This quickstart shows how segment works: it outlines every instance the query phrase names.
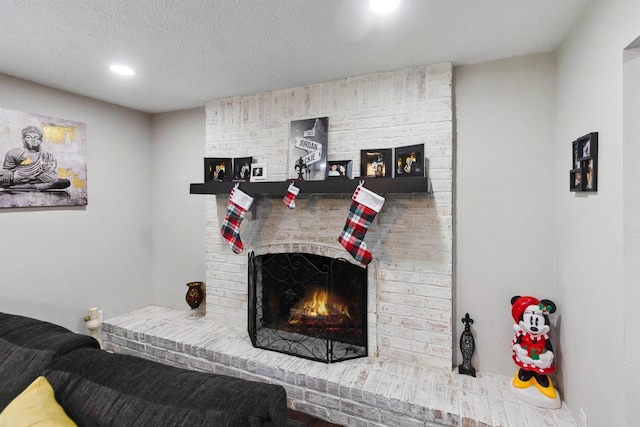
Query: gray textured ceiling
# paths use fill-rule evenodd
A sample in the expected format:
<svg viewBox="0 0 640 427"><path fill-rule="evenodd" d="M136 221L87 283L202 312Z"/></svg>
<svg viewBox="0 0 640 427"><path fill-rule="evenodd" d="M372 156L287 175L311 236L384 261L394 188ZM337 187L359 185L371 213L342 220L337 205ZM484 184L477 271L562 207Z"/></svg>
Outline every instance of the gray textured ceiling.
<svg viewBox="0 0 640 427"><path fill-rule="evenodd" d="M149 113L163 112L198 107L213 99L257 93L322 82L334 79L444 62L464 65L535 53L555 51L590 0L402 0L401 6L392 16L380 17L369 11L365 0L0 0L0 72L56 88ZM130 64L138 73L126 79L110 73L108 66L115 62Z"/></svg>

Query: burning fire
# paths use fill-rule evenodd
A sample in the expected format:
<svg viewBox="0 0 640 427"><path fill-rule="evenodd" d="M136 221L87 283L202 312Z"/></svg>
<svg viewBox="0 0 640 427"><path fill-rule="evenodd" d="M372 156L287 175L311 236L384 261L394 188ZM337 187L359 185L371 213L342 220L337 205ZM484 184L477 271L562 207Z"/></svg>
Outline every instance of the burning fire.
<svg viewBox="0 0 640 427"><path fill-rule="evenodd" d="M330 317L343 316L350 319L351 318L348 310L348 306L339 301L334 298L330 298L329 293L325 290L314 290L310 296L300 301L291 309L290 313L289 324L301 323L301 319L306 318Z"/></svg>

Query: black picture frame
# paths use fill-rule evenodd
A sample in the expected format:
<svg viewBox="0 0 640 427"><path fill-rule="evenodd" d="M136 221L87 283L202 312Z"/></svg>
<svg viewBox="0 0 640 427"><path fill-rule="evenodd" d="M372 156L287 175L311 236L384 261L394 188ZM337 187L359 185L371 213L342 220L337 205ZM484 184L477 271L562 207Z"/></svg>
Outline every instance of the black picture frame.
<svg viewBox="0 0 640 427"><path fill-rule="evenodd" d="M361 150L361 157L360 178L393 178L393 149L369 149L367 150Z"/></svg>
<svg viewBox="0 0 640 427"><path fill-rule="evenodd" d="M290 121L290 140L288 172L289 178L313 181L324 180L327 176L328 131L328 116L308 119Z"/></svg>
<svg viewBox="0 0 640 427"><path fill-rule="evenodd" d="M213 181L224 182L231 181L232 175L232 158L204 158L204 182L209 182Z"/></svg>
<svg viewBox="0 0 640 427"><path fill-rule="evenodd" d="M328 167L327 178L352 178L352 160L337 160L335 161L328 161Z"/></svg>
<svg viewBox="0 0 640 427"><path fill-rule="evenodd" d="M425 176L424 151L424 144L418 144L394 148L395 173L395 177L421 177Z"/></svg>
<svg viewBox="0 0 640 427"><path fill-rule="evenodd" d="M572 168L570 171L570 191L577 192L597 192L598 176L598 132L592 132L583 136L572 142Z"/></svg>
<svg viewBox="0 0 640 427"><path fill-rule="evenodd" d="M595 159L590 159L586 161L585 180L585 189L582 191L590 191L597 192L597 163Z"/></svg>
<svg viewBox="0 0 640 427"><path fill-rule="evenodd" d="M583 176L583 170L579 168L570 171L570 191L585 191L585 180Z"/></svg>
<svg viewBox="0 0 640 427"><path fill-rule="evenodd" d="M250 181L251 173L251 165L253 162L253 157L243 157L239 158L233 158L233 172L232 181Z"/></svg>

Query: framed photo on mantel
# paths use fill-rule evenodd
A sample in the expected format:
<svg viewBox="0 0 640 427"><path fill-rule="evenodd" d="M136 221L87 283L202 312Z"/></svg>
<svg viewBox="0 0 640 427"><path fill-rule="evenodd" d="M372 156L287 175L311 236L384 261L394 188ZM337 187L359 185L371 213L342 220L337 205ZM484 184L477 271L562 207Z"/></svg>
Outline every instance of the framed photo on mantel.
<svg viewBox="0 0 640 427"><path fill-rule="evenodd" d="M246 157L242 158L233 158L233 181L249 181L251 176L251 165L253 162L253 157Z"/></svg>
<svg viewBox="0 0 640 427"><path fill-rule="evenodd" d="M340 177L352 179L352 160L338 160L336 161L328 161L328 178Z"/></svg>
<svg viewBox="0 0 640 427"><path fill-rule="evenodd" d="M395 156L396 166L395 177L406 177L425 176L424 157L424 144L407 146L395 148Z"/></svg>
<svg viewBox="0 0 640 427"><path fill-rule="evenodd" d="M392 149L373 149L369 150L361 150L361 165L360 178L389 178L393 177Z"/></svg>
<svg viewBox="0 0 640 427"><path fill-rule="evenodd" d="M224 181L231 181L232 167L232 158L204 158L204 181L207 182L215 181L219 182Z"/></svg>
<svg viewBox="0 0 640 427"><path fill-rule="evenodd" d="M250 182L267 182L267 164L263 163L252 163L251 166L251 173Z"/></svg>
<svg viewBox="0 0 640 427"><path fill-rule="evenodd" d="M313 181L324 180L327 176L328 123L328 117L292 121L290 125L290 137L289 160L288 174L289 178Z"/></svg>

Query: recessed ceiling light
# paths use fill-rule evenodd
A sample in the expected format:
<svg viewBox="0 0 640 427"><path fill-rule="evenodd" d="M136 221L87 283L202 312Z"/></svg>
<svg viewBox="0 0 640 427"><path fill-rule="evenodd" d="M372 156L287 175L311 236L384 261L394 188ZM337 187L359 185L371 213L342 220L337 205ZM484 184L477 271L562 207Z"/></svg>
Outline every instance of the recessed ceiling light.
<svg viewBox="0 0 640 427"><path fill-rule="evenodd" d="M371 0L369 4L370 8L375 12L381 14L386 14L396 10L400 3L400 0Z"/></svg>
<svg viewBox="0 0 640 427"><path fill-rule="evenodd" d="M135 71L131 68L126 66L120 65L112 65L110 68L111 71L118 74L122 75L129 76L135 75Z"/></svg>

